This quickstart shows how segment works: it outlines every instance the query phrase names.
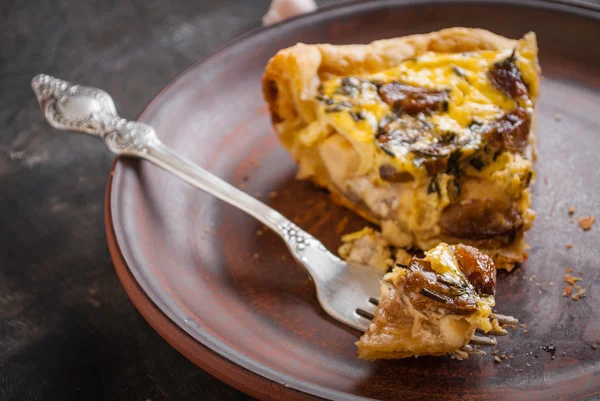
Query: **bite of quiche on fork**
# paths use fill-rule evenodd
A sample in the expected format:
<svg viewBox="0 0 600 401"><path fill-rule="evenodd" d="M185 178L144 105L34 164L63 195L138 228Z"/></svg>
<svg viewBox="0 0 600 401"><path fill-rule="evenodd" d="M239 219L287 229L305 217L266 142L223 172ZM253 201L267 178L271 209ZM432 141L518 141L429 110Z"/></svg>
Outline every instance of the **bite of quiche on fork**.
<svg viewBox="0 0 600 401"><path fill-rule="evenodd" d="M461 244L449 245L442 243L425 253L423 258L414 257L406 264L399 264L383 278L382 294L372 322L369 328L357 343L359 357L365 359L393 359L413 356L430 355L438 356L450 354L459 359L468 358L468 354L474 350L468 346L476 329L486 332L492 331L498 323L492 316L492 309L495 304L496 269L491 258L472 247Z"/></svg>
<svg viewBox="0 0 600 401"><path fill-rule="evenodd" d="M428 250L442 242L475 246L491 257L498 268L510 269L527 258L524 236L536 216L530 208L530 185L534 178L533 163L535 155L533 130L540 75L535 34L529 33L519 40L511 40L480 29L452 28L437 32L377 41L367 45L298 45L280 51L268 63L263 79L263 94L268 103L273 124L283 144L299 164L298 178L311 180L330 190L334 199L381 227L384 237L395 247Z"/></svg>

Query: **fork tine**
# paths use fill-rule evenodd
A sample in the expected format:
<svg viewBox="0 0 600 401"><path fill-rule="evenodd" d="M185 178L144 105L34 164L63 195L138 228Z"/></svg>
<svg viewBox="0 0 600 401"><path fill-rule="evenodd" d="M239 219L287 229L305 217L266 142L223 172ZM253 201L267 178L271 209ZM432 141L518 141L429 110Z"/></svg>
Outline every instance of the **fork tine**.
<svg viewBox="0 0 600 401"><path fill-rule="evenodd" d="M514 325L518 324L519 320L518 319L511 316L494 313L491 317L494 318L498 319L498 322L502 324L513 325Z"/></svg>
<svg viewBox="0 0 600 401"><path fill-rule="evenodd" d="M372 320L374 317L373 313L369 311L362 308L358 308L357 310L356 308L356 313L363 318L367 319L368 320Z"/></svg>
<svg viewBox="0 0 600 401"><path fill-rule="evenodd" d="M473 346L467 345L462 347L461 346L460 350L467 353L467 354L481 356L486 355L486 352L480 349L472 347Z"/></svg>
<svg viewBox="0 0 600 401"><path fill-rule="evenodd" d="M469 343L472 344L485 345L489 345L493 346L497 345L497 342L495 338L490 338L481 336L473 335L471 338Z"/></svg>
<svg viewBox="0 0 600 401"><path fill-rule="evenodd" d="M371 314L373 316L378 305L378 303L376 304L372 303L370 298L370 300L367 302L366 302L364 306L359 309L361 309Z"/></svg>
<svg viewBox="0 0 600 401"><path fill-rule="evenodd" d="M376 298L371 297L368 301L370 301L368 302L374 305L377 306L379 305L379 300Z"/></svg>
<svg viewBox="0 0 600 401"><path fill-rule="evenodd" d="M357 314L357 320L355 324L356 328L363 332L366 332L369 327L371 319L361 316Z"/></svg>

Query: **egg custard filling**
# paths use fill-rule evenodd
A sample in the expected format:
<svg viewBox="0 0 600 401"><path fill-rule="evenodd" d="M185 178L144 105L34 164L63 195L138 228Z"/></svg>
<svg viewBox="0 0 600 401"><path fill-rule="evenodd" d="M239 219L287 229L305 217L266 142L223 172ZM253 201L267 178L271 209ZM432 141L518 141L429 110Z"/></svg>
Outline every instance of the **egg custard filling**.
<svg viewBox="0 0 600 401"><path fill-rule="evenodd" d="M393 359L424 355L443 355L450 354L459 359L468 358L467 347L476 329L487 332L492 330L492 322L489 318L495 303L494 297L496 281L496 269L491 258L472 247L460 244L450 245L443 243L425 253L425 258L414 257L406 264L398 264L393 271L384 276L380 301L369 328L357 343L359 357L363 359Z"/></svg>
<svg viewBox="0 0 600 401"><path fill-rule="evenodd" d="M483 30L453 28L429 34L377 41L367 45L298 45L281 51L270 60L263 79L263 92L268 103L273 124L282 142L299 165L298 178L309 179L331 191L333 199L380 226L385 239L398 248L427 250L442 242L476 246L493 258L498 268L510 269L527 258L524 234L532 224L536 214L531 210L530 185L534 179L533 163L535 156L533 128L540 73L535 35L531 32L519 40L511 40Z"/></svg>

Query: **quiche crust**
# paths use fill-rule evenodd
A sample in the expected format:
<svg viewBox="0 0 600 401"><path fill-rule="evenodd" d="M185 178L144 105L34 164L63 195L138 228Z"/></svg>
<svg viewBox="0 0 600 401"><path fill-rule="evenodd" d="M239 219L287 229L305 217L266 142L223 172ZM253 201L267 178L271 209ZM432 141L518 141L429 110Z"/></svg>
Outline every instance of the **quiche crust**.
<svg viewBox="0 0 600 401"><path fill-rule="evenodd" d="M492 257L498 268L510 269L527 258L524 233L532 224L536 214L530 209L530 194L529 185L535 178L531 167L535 157L535 103L538 95L540 70L537 58L536 34L529 33L520 40L512 40L481 29L451 28L436 32L376 41L366 45L299 44L279 52L268 62L263 79L263 94L268 104L273 125L283 144L299 164L298 178L312 180L318 185L328 188L334 200L381 227L386 239L398 247L428 249L442 242L463 243L477 247ZM423 183L433 179L414 169L405 170L413 175L411 183L388 183L379 177L386 155L369 139L361 139L360 134L350 137L331 124L323 123L323 90L339 79L353 77L373 79L383 72L397 67L403 63L430 55L463 54L483 51L511 53L523 59L521 74L527 87L528 97L527 113L530 120L526 145L520 152L506 151L480 172L473 171L461 195L454 199L445 191L453 177L443 174L436 176L440 200L433 201L422 191ZM483 200L489 203L479 214L485 216L498 203L507 204L516 221L508 237L477 235L470 238L449 227L445 230L440 229L440 213L460 204L468 209L469 203ZM396 212L403 205L409 206L410 202L423 210L410 221L390 216L396 213L410 215L411 211ZM462 227L468 220L459 209L446 226ZM477 183L503 183L490 191ZM392 164L404 174L399 162L397 156ZM512 102L493 94L499 102ZM348 177L354 178L349 191ZM490 199L486 198L488 192L494 192ZM519 102L514 101L511 105L522 106Z"/></svg>

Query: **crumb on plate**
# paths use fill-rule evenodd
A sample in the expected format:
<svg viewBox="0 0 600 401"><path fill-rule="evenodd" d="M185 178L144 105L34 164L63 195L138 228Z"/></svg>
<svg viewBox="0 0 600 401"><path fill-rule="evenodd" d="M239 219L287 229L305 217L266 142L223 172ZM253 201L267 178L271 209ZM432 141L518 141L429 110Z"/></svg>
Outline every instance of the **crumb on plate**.
<svg viewBox="0 0 600 401"><path fill-rule="evenodd" d="M572 300L577 301L582 297L584 297L587 292L587 290L583 288L578 285L573 286L578 290L578 292L572 296Z"/></svg>
<svg viewBox="0 0 600 401"><path fill-rule="evenodd" d="M566 274L563 276L563 280L567 283L571 285L574 285L577 281L581 280L581 278L574 276Z"/></svg>
<svg viewBox="0 0 600 401"><path fill-rule="evenodd" d="M585 231L589 231L592 227L593 223L595 222L596 218L595 216L582 216L578 218L578 223L579 227L583 229Z"/></svg>

